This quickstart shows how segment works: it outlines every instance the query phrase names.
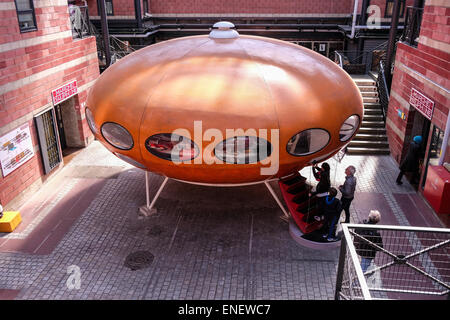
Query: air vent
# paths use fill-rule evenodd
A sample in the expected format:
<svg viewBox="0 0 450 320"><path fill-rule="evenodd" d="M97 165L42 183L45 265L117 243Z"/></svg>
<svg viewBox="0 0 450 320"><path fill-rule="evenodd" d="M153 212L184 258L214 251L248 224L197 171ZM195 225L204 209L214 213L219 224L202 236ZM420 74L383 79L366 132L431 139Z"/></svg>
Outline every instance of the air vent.
<svg viewBox="0 0 450 320"><path fill-rule="evenodd" d="M209 37L215 39L231 39L238 38L239 34L236 30L232 29L235 27L233 23L225 21L220 21L222 22L218 22L213 25L213 30L210 32Z"/></svg>

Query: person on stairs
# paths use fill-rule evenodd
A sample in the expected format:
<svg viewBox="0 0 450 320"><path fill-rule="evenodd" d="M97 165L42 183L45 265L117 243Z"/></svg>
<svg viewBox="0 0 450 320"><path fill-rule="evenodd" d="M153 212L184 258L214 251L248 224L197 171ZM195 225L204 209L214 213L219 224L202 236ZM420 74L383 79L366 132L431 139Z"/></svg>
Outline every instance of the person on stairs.
<svg viewBox="0 0 450 320"><path fill-rule="evenodd" d="M312 168L314 177L318 182L315 192L310 193L310 197L311 196L323 197L327 195L330 187L331 187L330 176L330 167L328 163L324 162L324 164L323 162L320 169L316 163L315 163Z"/></svg>

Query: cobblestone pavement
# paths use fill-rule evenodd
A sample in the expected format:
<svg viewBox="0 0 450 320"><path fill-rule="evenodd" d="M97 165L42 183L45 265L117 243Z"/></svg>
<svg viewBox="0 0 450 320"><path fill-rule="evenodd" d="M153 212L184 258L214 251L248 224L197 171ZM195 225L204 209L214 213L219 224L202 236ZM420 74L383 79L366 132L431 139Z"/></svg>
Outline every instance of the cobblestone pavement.
<svg viewBox="0 0 450 320"><path fill-rule="evenodd" d="M88 179L86 168L94 166L109 167L115 175L108 177L105 185L53 251L47 255L36 255L13 252L0 252L0 288L20 290L16 299L262 299L307 299L326 300L333 299L339 250L314 250L299 246L289 235L287 223L280 219L282 212L264 185L238 188L210 188L190 185L170 180L156 203L158 213L150 217L138 217L138 208L146 203L144 172L121 161L95 141L72 160L59 174L66 175L68 188L72 179ZM344 168L350 164L356 165L358 181L357 193L374 192L382 194L402 225L410 225L391 193L416 193L408 183L398 187L394 182L398 167L389 156L346 156L341 164L329 159L332 170L332 184L336 186L344 182ZM155 258L143 269L133 270L125 265L127 256L136 251L148 251ZM162 181L162 177L151 174L151 194L154 194ZM358 213L353 203L351 209L353 222L365 213ZM305 168L300 172L311 181L310 168ZM78 275L81 281L78 288L76 280Z"/></svg>

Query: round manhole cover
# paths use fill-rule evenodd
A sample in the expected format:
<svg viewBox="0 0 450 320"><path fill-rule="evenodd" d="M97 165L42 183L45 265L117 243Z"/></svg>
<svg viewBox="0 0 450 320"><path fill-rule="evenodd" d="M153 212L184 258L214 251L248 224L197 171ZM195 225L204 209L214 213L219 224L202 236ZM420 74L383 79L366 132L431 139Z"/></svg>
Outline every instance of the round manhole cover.
<svg viewBox="0 0 450 320"><path fill-rule="evenodd" d="M153 254L148 251L137 251L130 254L126 257L125 263L124 263L126 267L130 268L132 270L136 270L145 268L149 266L153 262L154 258Z"/></svg>

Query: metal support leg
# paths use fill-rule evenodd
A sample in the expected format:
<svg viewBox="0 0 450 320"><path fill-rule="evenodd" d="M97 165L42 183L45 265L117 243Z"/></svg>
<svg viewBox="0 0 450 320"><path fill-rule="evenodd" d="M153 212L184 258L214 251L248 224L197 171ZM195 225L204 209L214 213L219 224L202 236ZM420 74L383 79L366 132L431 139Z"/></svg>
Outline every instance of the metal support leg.
<svg viewBox="0 0 450 320"><path fill-rule="evenodd" d="M265 181L265 183L266 187L267 187L277 203L283 212L284 213L284 217L282 217L283 219L287 221L288 220L290 216L284 207L282 203L279 199L278 197L272 188L268 181Z"/></svg>
<svg viewBox="0 0 450 320"><path fill-rule="evenodd" d="M150 195L149 194L149 182L148 171L145 172L146 190L146 205L141 207L140 207L139 211L142 215L147 216L149 216L156 213L157 209L153 207L156 201L159 197L167 182L169 178L165 177L164 181L163 181L151 203L149 204Z"/></svg>

